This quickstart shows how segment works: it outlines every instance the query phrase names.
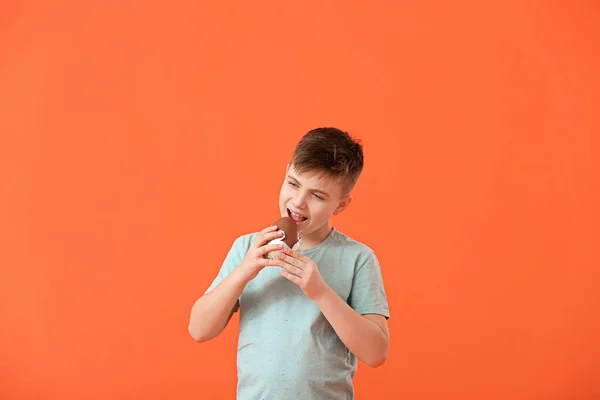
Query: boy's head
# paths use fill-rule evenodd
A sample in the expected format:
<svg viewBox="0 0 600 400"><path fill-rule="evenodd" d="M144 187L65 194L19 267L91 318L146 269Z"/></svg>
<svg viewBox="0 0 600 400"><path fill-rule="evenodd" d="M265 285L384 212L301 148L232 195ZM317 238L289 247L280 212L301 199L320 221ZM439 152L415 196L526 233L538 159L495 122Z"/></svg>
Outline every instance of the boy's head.
<svg viewBox="0 0 600 400"><path fill-rule="evenodd" d="M305 134L295 148L290 163L287 167L285 179L281 188L279 204L282 216L290 216L290 211L297 213L304 218L296 218L303 238L313 235L328 234L330 226L329 222L331 215L336 215L347 208L352 198L351 193L363 169L363 153L361 144L347 133L336 128L317 128Z"/></svg>

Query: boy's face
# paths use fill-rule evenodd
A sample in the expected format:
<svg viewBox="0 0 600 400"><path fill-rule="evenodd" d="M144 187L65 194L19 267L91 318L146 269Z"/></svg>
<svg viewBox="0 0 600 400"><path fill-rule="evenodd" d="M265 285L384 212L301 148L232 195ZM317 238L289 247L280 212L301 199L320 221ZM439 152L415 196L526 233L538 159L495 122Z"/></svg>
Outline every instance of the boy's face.
<svg viewBox="0 0 600 400"><path fill-rule="evenodd" d="M338 214L348 206L351 200L351 194L343 196L341 183L318 177L318 173L307 172L299 175L290 163L288 164L284 181L280 191L279 205L281 217L291 216L297 223L303 242L307 240L318 243L330 233L330 219L332 215Z"/></svg>

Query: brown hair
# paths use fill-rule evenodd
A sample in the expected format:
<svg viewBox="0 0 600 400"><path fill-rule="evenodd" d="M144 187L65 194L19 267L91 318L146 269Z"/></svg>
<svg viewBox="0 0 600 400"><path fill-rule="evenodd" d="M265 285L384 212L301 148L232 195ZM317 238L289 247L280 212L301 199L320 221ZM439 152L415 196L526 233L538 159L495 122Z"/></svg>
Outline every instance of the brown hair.
<svg viewBox="0 0 600 400"><path fill-rule="evenodd" d="M353 139L348 133L334 127L324 127L311 130L303 136L297 145L293 153L291 163L298 173L311 172L317 172L323 178L334 180L343 185L343 191L342 196L349 193L355 185L363 169L363 150L359 140Z"/></svg>

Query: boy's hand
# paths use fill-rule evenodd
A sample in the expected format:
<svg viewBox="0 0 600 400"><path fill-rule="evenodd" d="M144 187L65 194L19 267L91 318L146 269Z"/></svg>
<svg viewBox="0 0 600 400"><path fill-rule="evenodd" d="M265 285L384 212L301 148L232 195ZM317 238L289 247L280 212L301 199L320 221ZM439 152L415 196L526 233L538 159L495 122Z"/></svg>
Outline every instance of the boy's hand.
<svg viewBox="0 0 600 400"><path fill-rule="evenodd" d="M315 301L319 296L325 292L328 286L322 277L315 262L311 259L296 251L287 248L281 253L277 253L277 259L283 261L281 273L287 279L296 284L302 289L306 296Z"/></svg>
<svg viewBox="0 0 600 400"><path fill-rule="evenodd" d="M272 260L265 258L265 255L272 251L281 250L283 245L276 244L266 245L264 244L282 236L281 232L277 232L277 226L270 226L270 227L263 229L259 234L248 250L244 259L238 267L243 273L244 278L248 281L254 279L263 268L267 266L282 266L283 262L280 260Z"/></svg>

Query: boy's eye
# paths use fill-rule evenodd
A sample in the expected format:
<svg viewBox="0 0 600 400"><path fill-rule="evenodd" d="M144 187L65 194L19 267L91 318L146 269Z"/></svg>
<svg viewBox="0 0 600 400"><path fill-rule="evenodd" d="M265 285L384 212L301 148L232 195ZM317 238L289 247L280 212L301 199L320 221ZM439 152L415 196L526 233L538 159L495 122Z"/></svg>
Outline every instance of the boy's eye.
<svg viewBox="0 0 600 400"><path fill-rule="evenodd" d="M298 186L295 182L290 181L286 182L290 185L291 185L295 187L299 187ZM324 197L321 196L317 194L314 194L315 197L320 200L324 200Z"/></svg>

